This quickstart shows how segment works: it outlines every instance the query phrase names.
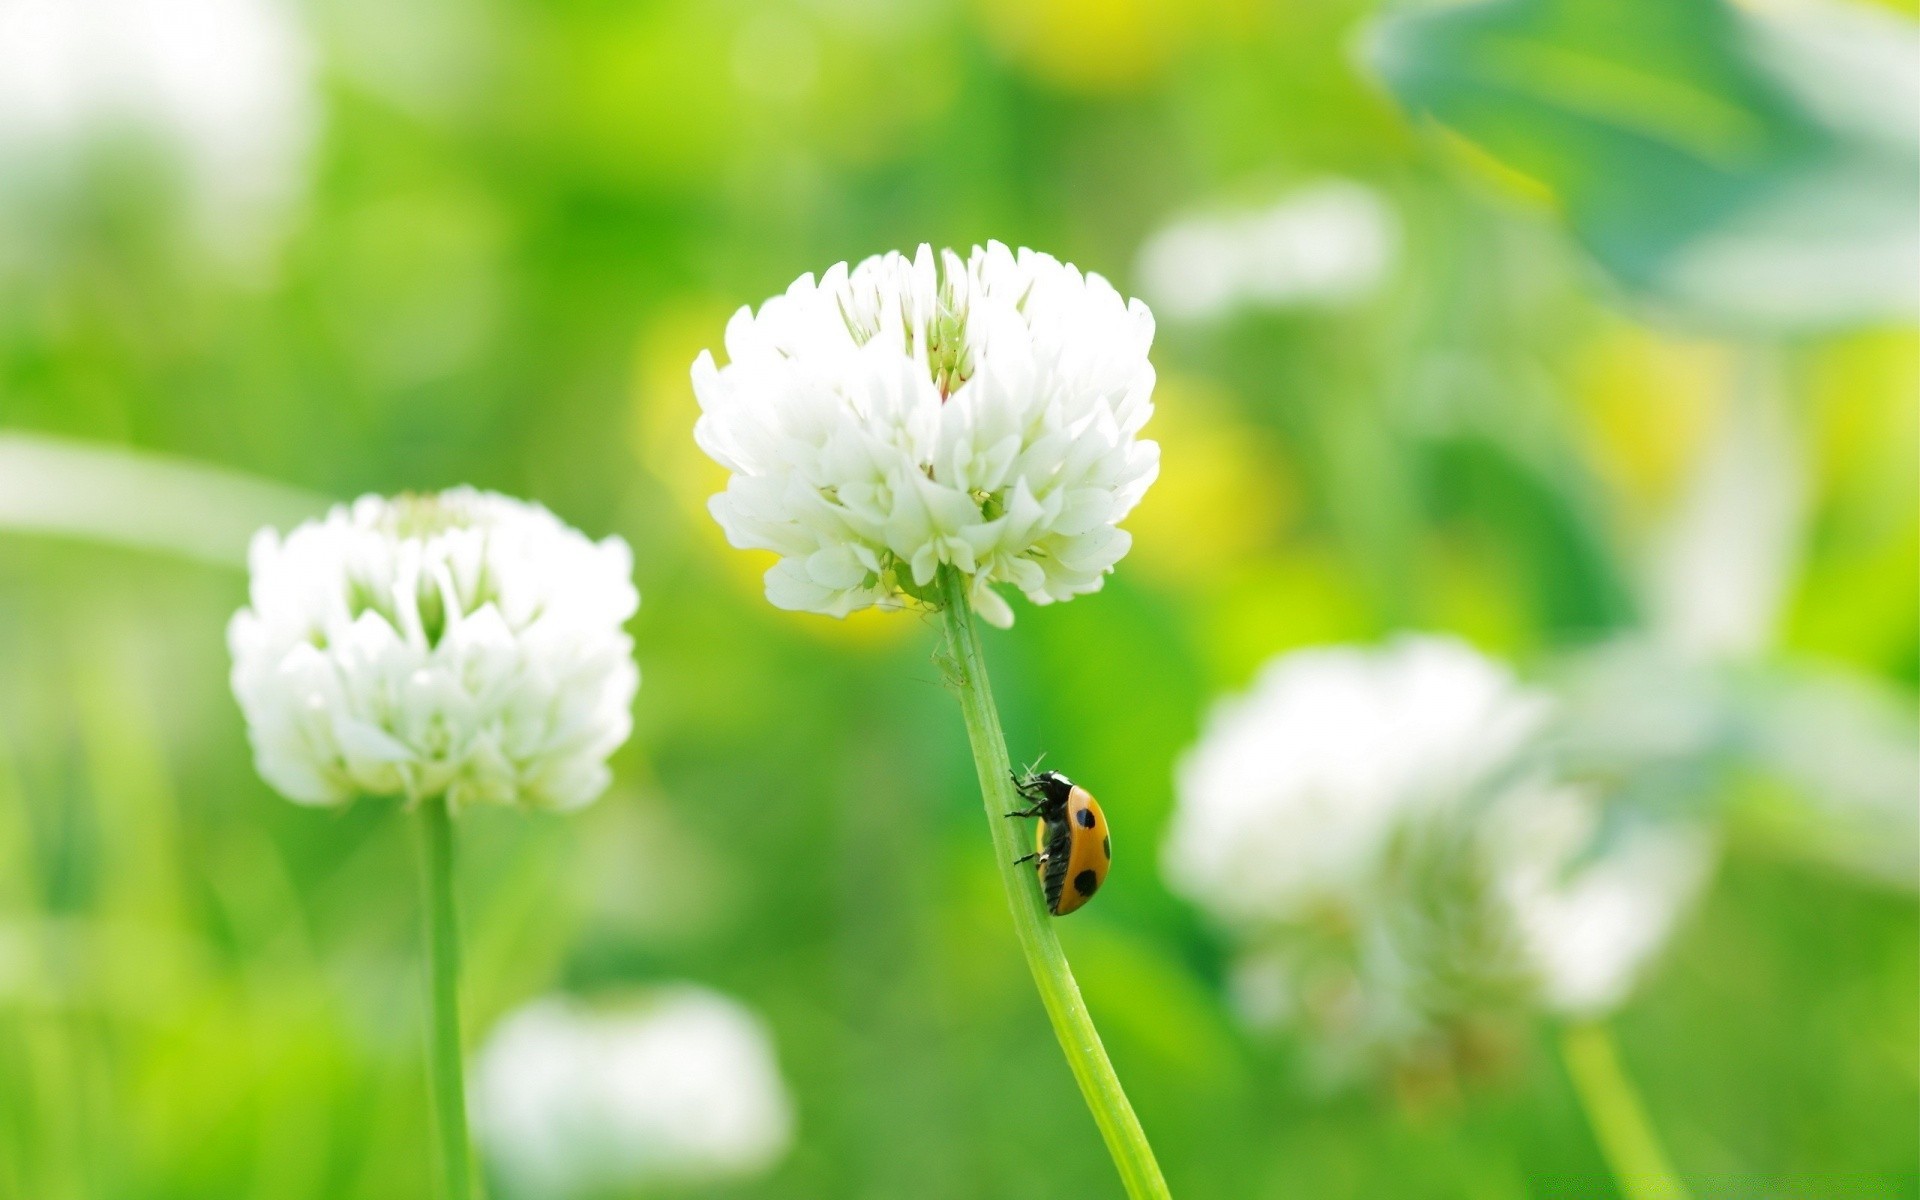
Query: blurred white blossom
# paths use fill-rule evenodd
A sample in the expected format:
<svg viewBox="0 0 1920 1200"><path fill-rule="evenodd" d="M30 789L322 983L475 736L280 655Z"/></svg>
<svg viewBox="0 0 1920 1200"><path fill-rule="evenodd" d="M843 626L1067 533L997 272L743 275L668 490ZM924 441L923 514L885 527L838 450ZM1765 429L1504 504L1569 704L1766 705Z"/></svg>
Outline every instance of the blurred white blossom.
<svg viewBox="0 0 1920 1200"><path fill-rule="evenodd" d="M793 1113L768 1031L754 1014L725 996L692 985L679 985L616 1007L599 1007L559 997L541 998L511 1014L495 1029L477 1057L473 1094L475 1129L483 1152L519 1194L558 1197L657 1183L690 1182L750 1176L767 1170L784 1155L792 1139Z"/></svg>
<svg viewBox="0 0 1920 1200"><path fill-rule="evenodd" d="M1436 810L1488 781L1542 725L1549 708L1546 696L1522 687L1505 667L1450 639L1409 636L1379 650L1346 647L1309 649L1281 656L1265 666L1247 695L1219 702L1177 770L1177 803L1163 856L1170 884L1225 921L1257 923L1305 915L1316 907L1354 904L1364 896L1396 829L1412 815Z"/></svg>
<svg viewBox="0 0 1920 1200"><path fill-rule="evenodd" d="M638 674L623 624L637 608L629 547L619 538L593 543L537 505L463 487L435 495L363 498L281 536L269 529L257 533L250 551L250 602L229 624L233 684L263 778L290 799L307 804L342 804L358 794L415 798L442 795L454 806L488 801L563 810L590 803L610 782L606 759L628 736Z"/></svg>
<svg viewBox="0 0 1920 1200"><path fill-rule="evenodd" d="M1265 207L1239 208L1179 217L1150 235L1138 254L1137 273L1144 294L1169 318L1205 321L1243 308L1342 307L1369 297L1390 271L1398 252L1399 226L1392 210L1374 190L1349 180L1326 180L1297 189Z"/></svg>
<svg viewBox="0 0 1920 1200"><path fill-rule="evenodd" d="M1377 1067L1448 1070L1496 1056L1504 1022L1528 1003L1586 1017L1619 1004L1707 879L1713 845L1701 828L1645 824L1603 832L1597 795L1556 778L1543 747L1557 708L1550 694L1520 683L1508 668L1451 639L1408 635L1380 649L1320 648L1285 654L1265 667L1246 696L1220 703L1177 770L1177 806L1162 855L1168 882L1219 922L1237 947L1229 978L1235 1006L1252 1026L1298 1025L1312 1032L1311 1054L1334 1076Z"/></svg>
<svg viewBox="0 0 1920 1200"><path fill-rule="evenodd" d="M726 328L726 367L703 351L692 370L702 412L694 432L703 450L733 473L728 486L709 506L735 546L773 550L781 559L766 575L767 597L778 607L840 615L910 595L929 599L938 567L949 563L969 577L972 603L985 618L1004 627L1014 615L992 584L1011 583L1037 604L1095 591L1131 543L1119 526L1158 473L1158 446L1137 436L1151 413L1153 320L1143 303L1125 300L1106 280L1040 253L992 243L965 258L923 245L912 259L895 252L801 278L758 310L740 309Z"/></svg>
<svg viewBox="0 0 1920 1200"><path fill-rule="evenodd" d="M1626 999L1644 966L1657 953L1705 883L1713 856L1712 841L1703 829L1692 825L1641 825L1619 835L1618 843L1589 859L1586 853L1598 834L1599 809L1588 794L1570 788L1528 794L1523 803L1509 804L1492 830L1492 869L1498 873L1501 895L1515 919L1522 947L1548 1006L1572 1016L1602 1015Z"/></svg>
<svg viewBox="0 0 1920 1200"><path fill-rule="evenodd" d="M313 81L314 51L291 6L281 0L0 0L0 189L71 170L89 146L104 138L134 134L157 142L179 161L191 195L197 231L211 245L247 254L272 229L281 211L303 191L320 108Z"/></svg>

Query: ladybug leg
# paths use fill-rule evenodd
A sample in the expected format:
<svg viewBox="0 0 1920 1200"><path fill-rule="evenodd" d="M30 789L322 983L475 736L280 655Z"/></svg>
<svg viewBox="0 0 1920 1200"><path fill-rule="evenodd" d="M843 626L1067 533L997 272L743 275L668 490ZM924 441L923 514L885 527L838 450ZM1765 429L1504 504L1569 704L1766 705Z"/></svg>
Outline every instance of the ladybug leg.
<svg viewBox="0 0 1920 1200"><path fill-rule="evenodd" d="M1031 797L1038 797L1044 795L1044 791L1037 777L1030 768L1025 770L1013 770L1008 772L1018 790L1021 794Z"/></svg>
<svg viewBox="0 0 1920 1200"><path fill-rule="evenodd" d="M1019 865L1038 860L1042 862L1046 861L1046 855L1041 852L1037 851L1015 859L1014 864Z"/></svg>
<svg viewBox="0 0 1920 1200"><path fill-rule="evenodd" d="M1010 772L1020 798L1028 802L1027 808L1006 813L1006 817L1032 817L1040 815L1044 798L1037 790L1030 776L1025 776L1017 772Z"/></svg>

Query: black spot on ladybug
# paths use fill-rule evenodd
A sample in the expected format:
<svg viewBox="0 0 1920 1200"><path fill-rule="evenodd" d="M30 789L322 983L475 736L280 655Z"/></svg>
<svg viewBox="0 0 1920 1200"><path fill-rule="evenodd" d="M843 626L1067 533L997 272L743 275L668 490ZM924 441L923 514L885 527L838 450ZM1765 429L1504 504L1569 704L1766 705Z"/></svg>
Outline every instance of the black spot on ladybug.
<svg viewBox="0 0 1920 1200"><path fill-rule="evenodd" d="M1091 808L1082 808L1075 814L1075 819L1081 827L1090 829L1094 827L1096 820Z"/></svg>
<svg viewBox="0 0 1920 1200"><path fill-rule="evenodd" d="M1103 851L1106 858L1111 860L1111 853L1110 836L1103 837Z"/></svg>
<svg viewBox="0 0 1920 1200"><path fill-rule="evenodd" d="M1098 876L1090 869L1079 872L1074 878L1073 883L1076 892L1082 896L1091 896L1099 885Z"/></svg>

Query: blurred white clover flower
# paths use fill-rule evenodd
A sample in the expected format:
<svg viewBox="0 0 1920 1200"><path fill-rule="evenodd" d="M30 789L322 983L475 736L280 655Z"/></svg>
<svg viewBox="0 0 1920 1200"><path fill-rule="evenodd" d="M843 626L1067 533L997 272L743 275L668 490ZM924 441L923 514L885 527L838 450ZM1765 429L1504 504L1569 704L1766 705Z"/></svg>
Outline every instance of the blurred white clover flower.
<svg viewBox="0 0 1920 1200"><path fill-rule="evenodd" d="M1489 1038L1516 1004L1533 1003L1573 1016L1595 1016L1619 1005L1707 879L1712 841L1697 827L1642 825L1602 838L1598 796L1555 779L1538 749L1557 711L1551 696L1521 684L1506 667L1451 639L1410 635L1380 649L1320 648L1283 655L1265 668L1247 696L1221 703L1178 768L1177 805L1162 855L1168 882L1222 924L1237 942L1231 978L1236 1008L1255 1027L1299 1023L1323 1036L1314 1053L1345 1075L1359 1062L1427 1062L1484 1056Z"/></svg>
<svg viewBox="0 0 1920 1200"><path fill-rule="evenodd" d="M1642 825L1624 832L1613 845L1591 858L1585 853L1596 837L1600 813L1590 794L1570 787L1530 794L1523 803L1510 804L1492 830L1494 869L1502 898L1514 921L1522 950L1549 1007L1573 1017L1598 1016L1618 1007L1704 887L1714 858L1713 841L1704 829L1685 824Z"/></svg>
<svg viewBox="0 0 1920 1200"><path fill-rule="evenodd" d="M182 164L200 234L213 247L250 254L304 188L320 104L313 83L314 49L292 5L276 0L0 0L0 185L22 186L40 175L67 173L89 143L130 132L156 142Z"/></svg>
<svg viewBox="0 0 1920 1200"><path fill-rule="evenodd" d="M895 252L802 278L754 312L743 307L727 325L725 367L703 351L692 370L702 412L694 433L701 448L733 474L709 508L736 547L774 550L781 559L766 575L767 598L778 607L840 615L907 596L929 599L938 567L948 563L969 577L971 603L987 621L1006 627L1013 611L991 585L1008 582L1042 605L1095 590L1131 543L1119 526L1157 475L1159 446L1137 436L1151 413L1153 320L1143 303L1125 300L1106 280L1038 252L991 243L965 258L923 245L912 259Z"/></svg>
<svg viewBox="0 0 1920 1200"><path fill-rule="evenodd" d="M271 785L296 803L339 805L357 796L444 797L452 807L484 802L568 810L593 801L611 780L605 760L628 736L638 673L623 624L637 608L629 548L619 537L593 543L540 506L460 487L437 495L363 498L281 536L263 529L250 546L250 602L229 623L233 689L246 718L258 769Z"/></svg>
<svg viewBox="0 0 1920 1200"><path fill-rule="evenodd" d="M693 985L675 985L636 1003L604 1008L558 997L538 999L505 1018L482 1047L475 1067L473 1108L481 1150L518 1193L544 1197L590 1194L647 1184L696 1182L755 1175L773 1166L791 1145L793 1107L780 1073L770 1035L757 1016L730 998Z"/></svg>
<svg viewBox="0 0 1920 1200"><path fill-rule="evenodd" d="M1265 666L1247 695L1218 703L1195 745L1177 765L1177 804L1162 859L1171 886L1228 923L1261 924L1311 915L1317 909L1361 904L1396 830L1412 816L1433 812L1487 783L1542 726L1551 708L1546 696L1521 686L1505 667L1452 639L1409 635L1380 650L1345 647L1308 649L1281 656Z"/></svg>
<svg viewBox="0 0 1920 1200"><path fill-rule="evenodd" d="M1398 252L1400 229L1392 209L1376 190L1349 180L1329 179L1299 188L1262 207L1232 209L1177 217L1150 235L1138 252L1137 273L1142 290L1162 313L1175 320L1209 320L1243 308L1343 307L1364 300L1378 288L1391 269Z"/></svg>

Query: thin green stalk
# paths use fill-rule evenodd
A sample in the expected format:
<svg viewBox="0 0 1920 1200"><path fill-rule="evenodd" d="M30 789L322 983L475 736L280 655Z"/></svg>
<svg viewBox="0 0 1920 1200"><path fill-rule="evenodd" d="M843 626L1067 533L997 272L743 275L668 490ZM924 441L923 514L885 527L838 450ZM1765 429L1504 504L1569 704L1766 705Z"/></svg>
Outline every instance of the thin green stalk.
<svg viewBox="0 0 1920 1200"><path fill-rule="evenodd" d="M1561 1032L1561 1049L1566 1065L1599 1144L1623 1196L1631 1200L1688 1200L1689 1194L1671 1166L1632 1083L1623 1068L1609 1029L1596 1021L1567 1026Z"/></svg>
<svg viewBox="0 0 1920 1200"><path fill-rule="evenodd" d="M447 1200L470 1200L473 1195L471 1155L467 1125L458 994L459 950L453 887L451 818L443 797L431 797L418 802L416 818L426 934L430 1001L429 1056L441 1183Z"/></svg>
<svg viewBox="0 0 1920 1200"><path fill-rule="evenodd" d="M1004 815L1020 807L1014 790L1011 763L987 676L981 644L967 597L965 579L952 567L942 567L945 621L954 674L983 795L997 865L1012 914L1017 938L1067 1061L1100 1130L1130 1198L1168 1198L1170 1194L1150 1146L1109 1061L1056 936L1032 870L1014 863L1022 852L1015 839L1020 828Z"/></svg>

